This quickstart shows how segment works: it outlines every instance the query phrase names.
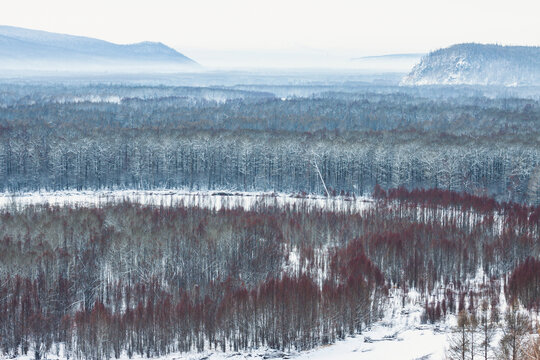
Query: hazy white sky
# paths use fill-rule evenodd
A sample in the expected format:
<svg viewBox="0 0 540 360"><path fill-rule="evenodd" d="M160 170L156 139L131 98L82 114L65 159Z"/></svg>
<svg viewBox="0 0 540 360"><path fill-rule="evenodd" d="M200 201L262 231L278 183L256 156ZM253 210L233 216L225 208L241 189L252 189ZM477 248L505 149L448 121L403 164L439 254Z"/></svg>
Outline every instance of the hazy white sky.
<svg viewBox="0 0 540 360"><path fill-rule="evenodd" d="M133 0L2 0L0 24L94 37L118 43L129 43L147 40L162 42L188 54L214 54L217 50L228 54L232 50L271 52L275 51L318 52L332 52L356 56L393 53L423 52L461 42L474 42L531 45L540 45L540 0L534 0L330 0L151 0L147 1Z"/></svg>

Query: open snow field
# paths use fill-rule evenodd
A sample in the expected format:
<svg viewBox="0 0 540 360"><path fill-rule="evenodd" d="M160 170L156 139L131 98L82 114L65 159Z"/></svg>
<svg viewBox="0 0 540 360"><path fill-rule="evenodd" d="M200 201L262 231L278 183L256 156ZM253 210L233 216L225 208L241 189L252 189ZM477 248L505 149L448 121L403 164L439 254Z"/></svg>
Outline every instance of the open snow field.
<svg viewBox="0 0 540 360"><path fill-rule="evenodd" d="M238 208L249 210L256 204L270 206L303 206L313 209L324 209L334 211L342 211L359 212L367 208L372 203L372 199L368 197L327 197L311 195L304 197L280 193L246 192L231 192L209 191L196 192L167 190L104 190L92 191L86 190L84 191L68 191L13 193L0 193L0 208L47 204L53 206L73 205L80 206L98 206L108 204L120 203L126 201L156 206L173 206L178 205L211 208L216 210Z"/></svg>

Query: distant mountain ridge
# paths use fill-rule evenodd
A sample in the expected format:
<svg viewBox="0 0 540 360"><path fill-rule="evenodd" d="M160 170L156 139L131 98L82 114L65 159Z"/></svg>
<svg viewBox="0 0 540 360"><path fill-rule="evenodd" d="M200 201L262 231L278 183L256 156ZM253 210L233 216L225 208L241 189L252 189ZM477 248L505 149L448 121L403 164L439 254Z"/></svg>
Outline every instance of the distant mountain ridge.
<svg viewBox="0 0 540 360"><path fill-rule="evenodd" d="M159 42L144 42L124 45L116 44L102 40L86 37L60 34L43 31L20 28L9 26L0 26L0 68L7 69L83 70L96 70L100 69L109 70L121 70L123 66L128 69L133 68L185 66L191 67L199 65L196 62L173 49Z"/></svg>
<svg viewBox="0 0 540 360"><path fill-rule="evenodd" d="M401 82L405 85L461 84L478 85L498 85L507 86L540 85L540 47L524 46L507 46L471 43L453 45L447 48L437 50L426 55L421 60Z"/></svg>

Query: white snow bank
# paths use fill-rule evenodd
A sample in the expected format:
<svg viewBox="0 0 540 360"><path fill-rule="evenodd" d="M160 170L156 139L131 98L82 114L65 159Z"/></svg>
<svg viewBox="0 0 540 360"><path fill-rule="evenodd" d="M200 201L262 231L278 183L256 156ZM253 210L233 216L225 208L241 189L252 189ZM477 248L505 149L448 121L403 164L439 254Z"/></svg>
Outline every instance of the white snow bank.
<svg viewBox="0 0 540 360"><path fill-rule="evenodd" d="M342 197L334 197L330 198L312 195L305 197L298 197L293 195L280 193L210 191L197 192L168 190L103 190L87 191L64 191L17 193L0 193L0 208L6 208L13 207L18 208L30 205L49 205L60 206L69 205L98 207L102 205L127 201L148 205L161 206L171 206L178 205L203 207L217 210L224 209L240 208L248 210L257 204L269 206L288 206L305 207L310 210L317 209L336 211L348 211L356 213L368 208L373 201L367 197L348 198Z"/></svg>

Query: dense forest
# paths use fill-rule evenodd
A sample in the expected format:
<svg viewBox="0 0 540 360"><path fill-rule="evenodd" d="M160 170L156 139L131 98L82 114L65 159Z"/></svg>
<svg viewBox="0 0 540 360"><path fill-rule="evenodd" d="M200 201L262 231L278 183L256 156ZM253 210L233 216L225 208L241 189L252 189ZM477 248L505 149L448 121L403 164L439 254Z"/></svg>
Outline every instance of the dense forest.
<svg viewBox="0 0 540 360"><path fill-rule="evenodd" d="M393 297L402 297L403 309L410 293L417 294L422 308L421 321L427 325L456 321L449 352L493 356L494 331L500 331L500 350L520 359L525 345L516 347L536 326L527 315L540 312L540 93L537 88L405 87L348 82L265 83L266 79L218 86L181 85L0 83L0 192L14 200L0 207L0 352L7 357L31 356L38 360L50 354L81 359L152 357L195 351L237 351L267 348L285 352L309 349L360 333L381 319ZM67 190L84 194L105 190L182 190L195 197L210 193L225 197L236 192L256 192L266 200L246 206L199 206L197 202L156 204L126 201L53 205L16 204L22 192ZM484 339L478 351L469 349L473 337ZM278 196L295 198L295 203L271 203ZM354 207L359 196L369 197L364 207ZM314 198L320 206L307 205ZM330 199L342 206L328 206Z"/></svg>
<svg viewBox="0 0 540 360"><path fill-rule="evenodd" d="M405 88L389 92L388 87L371 87L363 92L320 93L306 97L278 98L271 93L223 88L124 86L28 86L10 87L4 84L0 117L0 185L3 191L120 188L150 189L154 188L221 189L327 194L331 192L369 194L377 183L384 188L436 188L494 196L498 200L538 204L540 181L538 127L540 108L538 101L530 98L509 98L500 93L493 97L482 96L481 91L464 88L434 90L432 96Z"/></svg>
<svg viewBox="0 0 540 360"><path fill-rule="evenodd" d="M171 188L195 190L211 190L274 191L292 193L304 192L322 194L328 192L364 194L371 192L377 183L386 188L403 186L410 188L436 188L497 196L499 200L538 203L540 186L540 149L534 141L529 143L515 136L500 136L496 143L490 137L476 138L472 147L473 138L411 132L387 134L373 133L338 134L331 132L293 134L282 132L224 131L199 131L148 129L96 129L89 131L50 127L46 131L42 128L21 130L4 129L0 135L0 185L3 191L60 190L69 189L134 188L138 189Z"/></svg>
<svg viewBox="0 0 540 360"><path fill-rule="evenodd" d="M147 206L128 202L98 207L72 207L31 206L1 211L0 221L3 237L0 242L0 336L2 351L13 356L34 349L36 358L54 350L52 344L63 344L69 356L92 359L139 355L152 357L178 351L214 349L235 351L266 346L283 350L312 348L361 331L379 318L384 310L389 288L417 289L425 300L425 322L435 322L466 310L471 314L480 314L482 302L487 302L495 325L501 286L509 300L517 299L528 308L537 311L540 307L540 282L538 276L540 209L512 203L501 204L489 198L439 190L415 190L397 189L387 192L377 186L373 204L363 209L309 209L301 205L279 207L257 204L249 209L207 209L179 204L171 206ZM479 268L485 269L480 290L473 291L471 280Z"/></svg>
<svg viewBox="0 0 540 360"><path fill-rule="evenodd" d="M342 91L304 92L302 87L278 88L277 92L309 94L305 96L278 97L268 91L276 91L273 87L255 87L253 91L233 88L97 86L46 88L32 86L13 89L0 86L0 124L4 126L25 124L34 125L61 125L70 124L85 128L143 128L152 127L185 129L268 130L299 132L313 132L321 130L356 131L383 131L399 129L415 129L457 134L488 135L502 132L526 134L532 131L536 133L540 107L539 99L535 97L514 97L504 92L484 93L474 89L460 88L417 93L402 87L388 88L364 87L355 92L356 87Z"/></svg>

